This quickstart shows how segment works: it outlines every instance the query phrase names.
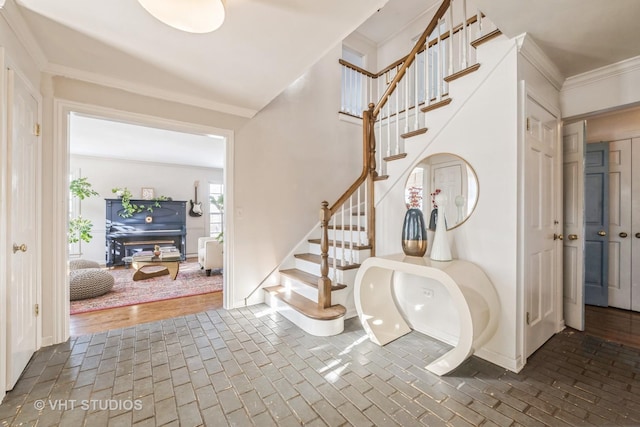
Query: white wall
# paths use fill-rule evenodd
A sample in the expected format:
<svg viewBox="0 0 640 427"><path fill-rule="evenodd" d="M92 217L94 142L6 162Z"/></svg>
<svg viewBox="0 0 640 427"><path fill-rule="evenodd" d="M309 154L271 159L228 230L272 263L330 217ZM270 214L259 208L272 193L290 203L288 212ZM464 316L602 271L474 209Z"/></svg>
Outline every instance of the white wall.
<svg viewBox="0 0 640 427"><path fill-rule="evenodd" d="M127 187L139 199L142 186L154 188L156 196L165 196L177 201L186 201L187 210L190 206L189 201L194 198L194 181L200 181L198 201L203 202L204 214L200 217L187 216L187 237L186 252L187 256L195 256L197 252L197 238L208 235L209 226L208 183L223 183L223 170L179 165L125 160L72 155L70 159L70 171L81 170L81 176L86 177L93 187L100 195L89 198L81 202L82 216L93 222L93 240L89 243L82 242L82 258L96 261L105 264L105 198L116 198L111 189L118 187Z"/></svg>
<svg viewBox="0 0 640 427"><path fill-rule="evenodd" d="M319 210L323 199L333 203L359 175L362 165L362 131L360 126L337 120L340 101L340 68L337 63L341 55L341 45L337 45L324 57L235 134L235 263L234 269L235 285L234 306L244 305L244 300L319 221ZM262 299L261 290L257 295Z"/></svg>
<svg viewBox="0 0 640 427"><path fill-rule="evenodd" d="M435 153L453 153L465 159L477 173L479 187L479 199L475 210L465 223L448 233L451 241L453 256L473 262L484 270L496 288L502 308L497 332L487 345L483 357L514 370L518 369L517 326L517 233L518 229L517 112L517 52L513 41L494 42L507 53L474 94L461 106L457 105L458 94L456 84L465 85L464 79L452 85L452 103L448 108L459 109L443 130L430 128L424 136L413 138L407 147L430 144L407 169L376 207L377 236L377 256L401 252L401 227L406 210L403 198L404 186L409 173L420 159ZM441 293L421 302L442 308L448 305L448 296ZM418 326L424 323L419 312L407 313L410 323ZM398 288L398 297L416 298L416 293ZM399 301L403 307L415 306L417 302L413 301ZM452 333L451 325L442 324L445 335ZM494 63L484 63L483 67L493 67ZM430 326L438 330L438 325Z"/></svg>

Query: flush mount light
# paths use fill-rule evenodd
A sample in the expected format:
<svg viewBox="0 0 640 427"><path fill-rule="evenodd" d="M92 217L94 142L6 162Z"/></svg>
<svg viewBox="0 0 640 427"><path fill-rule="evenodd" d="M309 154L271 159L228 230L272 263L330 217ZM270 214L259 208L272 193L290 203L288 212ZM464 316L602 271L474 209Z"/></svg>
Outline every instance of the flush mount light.
<svg viewBox="0 0 640 427"><path fill-rule="evenodd" d="M225 7L224 0L137 0L153 17L172 27L186 32L195 33L206 33L211 32L219 28L225 20Z"/></svg>

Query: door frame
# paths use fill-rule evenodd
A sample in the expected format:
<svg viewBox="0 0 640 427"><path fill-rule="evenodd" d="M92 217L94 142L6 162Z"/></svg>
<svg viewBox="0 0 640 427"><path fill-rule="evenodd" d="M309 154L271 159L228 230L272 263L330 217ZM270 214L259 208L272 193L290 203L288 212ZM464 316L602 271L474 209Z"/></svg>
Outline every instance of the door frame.
<svg viewBox="0 0 640 427"><path fill-rule="evenodd" d="M67 271L68 252L67 235L68 209L69 197L68 190L69 154L70 149L69 132L69 116L72 112L140 125L166 129L181 132L219 135L225 137L225 159L223 177L225 205L225 211L234 212L233 198L234 154L234 134L232 130L164 118L62 99L53 98L54 121L53 125L54 163L54 198L58 201L52 214L54 249L53 261L54 267L54 299L52 303L54 330L52 339L54 343L65 342L69 337L69 295ZM224 239L224 254L223 305L225 309L232 308L234 289L229 284L233 283L233 263L234 255L233 239ZM233 215L225 215L224 234L228 236L234 234L234 226Z"/></svg>

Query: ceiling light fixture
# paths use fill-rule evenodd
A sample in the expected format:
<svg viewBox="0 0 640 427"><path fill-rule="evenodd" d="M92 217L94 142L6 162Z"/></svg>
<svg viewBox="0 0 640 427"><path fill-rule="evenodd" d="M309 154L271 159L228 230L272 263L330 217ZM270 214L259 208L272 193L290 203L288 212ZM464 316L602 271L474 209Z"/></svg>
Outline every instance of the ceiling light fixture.
<svg viewBox="0 0 640 427"><path fill-rule="evenodd" d="M206 33L211 32L219 28L225 20L225 0L138 0L145 10L157 19L166 24L172 27L186 32L195 33Z"/></svg>

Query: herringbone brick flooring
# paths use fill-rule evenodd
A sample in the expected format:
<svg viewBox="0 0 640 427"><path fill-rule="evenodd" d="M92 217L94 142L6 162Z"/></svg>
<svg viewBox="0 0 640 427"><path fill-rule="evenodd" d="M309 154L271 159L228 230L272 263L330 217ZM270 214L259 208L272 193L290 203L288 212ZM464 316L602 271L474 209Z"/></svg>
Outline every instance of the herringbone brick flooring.
<svg viewBox="0 0 640 427"><path fill-rule="evenodd" d="M326 338L310 337L264 305L235 310L219 310L90 335L72 338L69 342L37 351L19 382L0 407L0 425L75 426L198 426L261 426L370 426L442 426L491 426L640 425L640 351L569 330L556 335L530 358L524 370L517 375L473 356L451 375L439 377L422 369L449 347L415 331L381 348L367 340L357 318L349 320L344 334Z"/></svg>

